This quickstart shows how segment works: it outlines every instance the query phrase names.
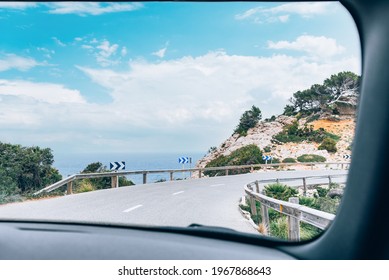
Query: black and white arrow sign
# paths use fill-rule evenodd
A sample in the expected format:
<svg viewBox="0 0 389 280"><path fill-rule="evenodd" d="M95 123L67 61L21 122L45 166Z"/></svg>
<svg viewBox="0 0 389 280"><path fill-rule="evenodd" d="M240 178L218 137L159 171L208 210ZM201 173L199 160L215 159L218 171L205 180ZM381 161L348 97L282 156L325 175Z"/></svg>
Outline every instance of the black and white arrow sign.
<svg viewBox="0 0 389 280"><path fill-rule="evenodd" d="M343 158L346 159L351 159L351 155L344 155Z"/></svg>
<svg viewBox="0 0 389 280"><path fill-rule="evenodd" d="M121 162L110 162L110 170L124 170L125 168L125 162L123 161L119 161Z"/></svg>

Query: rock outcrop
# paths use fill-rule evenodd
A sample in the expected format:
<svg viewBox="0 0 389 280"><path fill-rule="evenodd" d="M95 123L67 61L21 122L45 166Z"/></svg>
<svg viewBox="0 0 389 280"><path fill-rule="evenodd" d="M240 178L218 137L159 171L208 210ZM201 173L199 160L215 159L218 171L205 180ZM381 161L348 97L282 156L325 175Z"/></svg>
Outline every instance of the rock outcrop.
<svg viewBox="0 0 389 280"><path fill-rule="evenodd" d="M336 145L337 149L337 153L330 153L325 150L318 150L319 143L305 141L300 143L282 143L272 138L277 134L283 131L284 127L292 123L297 118L288 116L280 115L272 122L261 121L253 128L249 129L246 136L241 136L236 133L231 136L225 141L215 150L211 152L197 162L196 166L203 169L209 162L221 155L227 156L238 149L251 144L255 144L262 150L264 155L269 155L281 161L286 158L296 158L304 154L314 154L322 156L326 158L328 162L344 161L343 156L351 154L350 147L352 143L355 129L354 115L344 116L335 120L321 119L307 123L307 119L303 118L299 120L299 125L302 126L306 123L313 126L315 130L322 128L331 133L338 135L340 138Z"/></svg>

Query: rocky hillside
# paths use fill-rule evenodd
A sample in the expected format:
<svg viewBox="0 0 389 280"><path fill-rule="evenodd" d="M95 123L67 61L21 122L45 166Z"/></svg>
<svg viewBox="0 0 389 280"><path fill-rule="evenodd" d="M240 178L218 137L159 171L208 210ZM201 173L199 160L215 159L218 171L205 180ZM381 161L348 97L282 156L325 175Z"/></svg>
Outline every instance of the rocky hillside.
<svg viewBox="0 0 389 280"><path fill-rule="evenodd" d="M231 136L218 147L214 147L208 154L197 163L195 167L204 168L212 161L222 156L228 156L233 152L243 147L254 144L261 150L263 155L269 155L281 162L287 158L291 158L295 160L300 156L306 154L312 154L324 157L327 162L335 162L344 161L343 156L351 154L351 148L354 134L357 102L359 93L359 77L349 72L342 72L326 80L323 85L313 85L310 89L296 92L290 100L291 104L286 106L283 114L266 120L261 120L261 114L259 109L253 106L252 110L246 111L243 115L237 128ZM330 141L330 147L323 144Z"/></svg>
<svg viewBox="0 0 389 280"><path fill-rule="evenodd" d="M197 163L197 167L203 168L212 160L222 155L227 156L234 151L247 145L254 144L260 148L264 155L269 155L281 161L286 158L296 158L304 154L314 154L324 156L329 161L335 162L338 161L344 161L343 155L348 155L352 152L349 150L352 143L355 127L354 117L347 118L340 120L317 120L309 123L317 130L321 128L340 137L336 144L337 152L331 154L326 150L319 150L319 143L304 141L300 143L281 143L272 138L283 130L284 126L292 124L296 117L286 116L281 115L274 121L269 122L261 121L253 128L249 129L246 136L241 136L237 133L234 134L225 141L215 150L208 154ZM300 119L299 123L301 127L306 123L306 119ZM270 153L264 151L270 149Z"/></svg>

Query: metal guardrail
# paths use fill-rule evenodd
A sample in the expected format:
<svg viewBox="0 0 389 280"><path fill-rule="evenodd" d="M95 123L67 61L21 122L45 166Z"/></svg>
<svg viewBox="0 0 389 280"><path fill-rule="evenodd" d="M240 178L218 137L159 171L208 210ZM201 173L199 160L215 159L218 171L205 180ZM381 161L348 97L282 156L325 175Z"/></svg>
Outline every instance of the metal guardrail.
<svg viewBox="0 0 389 280"><path fill-rule="evenodd" d="M143 184L147 183L147 174L166 173L170 173L170 181L174 180L173 173L190 172L194 173L198 172L199 179L203 176L203 172L208 171L224 171L226 176L228 176L230 170L249 169L251 173L257 168L262 168L266 170L273 168L293 166L308 166L312 168L315 166L328 166L335 165L339 169L347 168L350 163L348 162L321 162L317 163L287 163L265 164L256 164L248 165L230 166L218 167L200 168L178 169L147 170L129 171L121 171L98 173L87 173L75 174L42 189L34 193L34 196L44 192L49 192L59 188L67 184L67 194L72 194L73 181L80 179L93 178L111 177L111 187L114 188L119 187L119 182L118 178L121 176L132 175L143 175Z"/></svg>
<svg viewBox="0 0 389 280"><path fill-rule="evenodd" d="M344 176L347 174L336 174L338 175L320 176L315 176L292 178L257 180L246 185L244 189L246 194L249 196L252 215L258 215L256 205L256 201L260 202L260 210L263 224L268 228L269 224L269 217L268 208L274 209L276 211L288 216L288 240L300 241L300 221L310 224L318 228L323 229L328 227L335 217L335 215L325 212L310 208L305 206L299 205L299 199L295 197L290 198L288 202L272 198L260 193L259 187L261 183L265 183L298 180L303 180L305 191L307 185L304 183L309 179L328 179L330 184L333 178ZM313 185L324 184L322 183L311 184Z"/></svg>

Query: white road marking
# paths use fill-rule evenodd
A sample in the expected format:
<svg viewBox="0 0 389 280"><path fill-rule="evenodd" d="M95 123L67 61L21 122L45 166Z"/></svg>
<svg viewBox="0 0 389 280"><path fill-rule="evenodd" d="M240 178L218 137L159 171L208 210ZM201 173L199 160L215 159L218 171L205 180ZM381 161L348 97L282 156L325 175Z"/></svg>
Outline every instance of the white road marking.
<svg viewBox="0 0 389 280"><path fill-rule="evenodd" d="M127 209L122 212L127 213L134 210L143 206L144 205L138 205Z"/></svg>
<svg viewBox="0 0 389 280"><path fill-rule="evenodd" d="M178 191L180 192L176 192L171 195L177 195L183 193L185 191Z"/></svg>
<svg viewBox="0 0 389 280"><path fill-rule="evenodd" d="M224 186L226 184L216 184L212 185L209 186L213 187L220 186Z"/></svg>

